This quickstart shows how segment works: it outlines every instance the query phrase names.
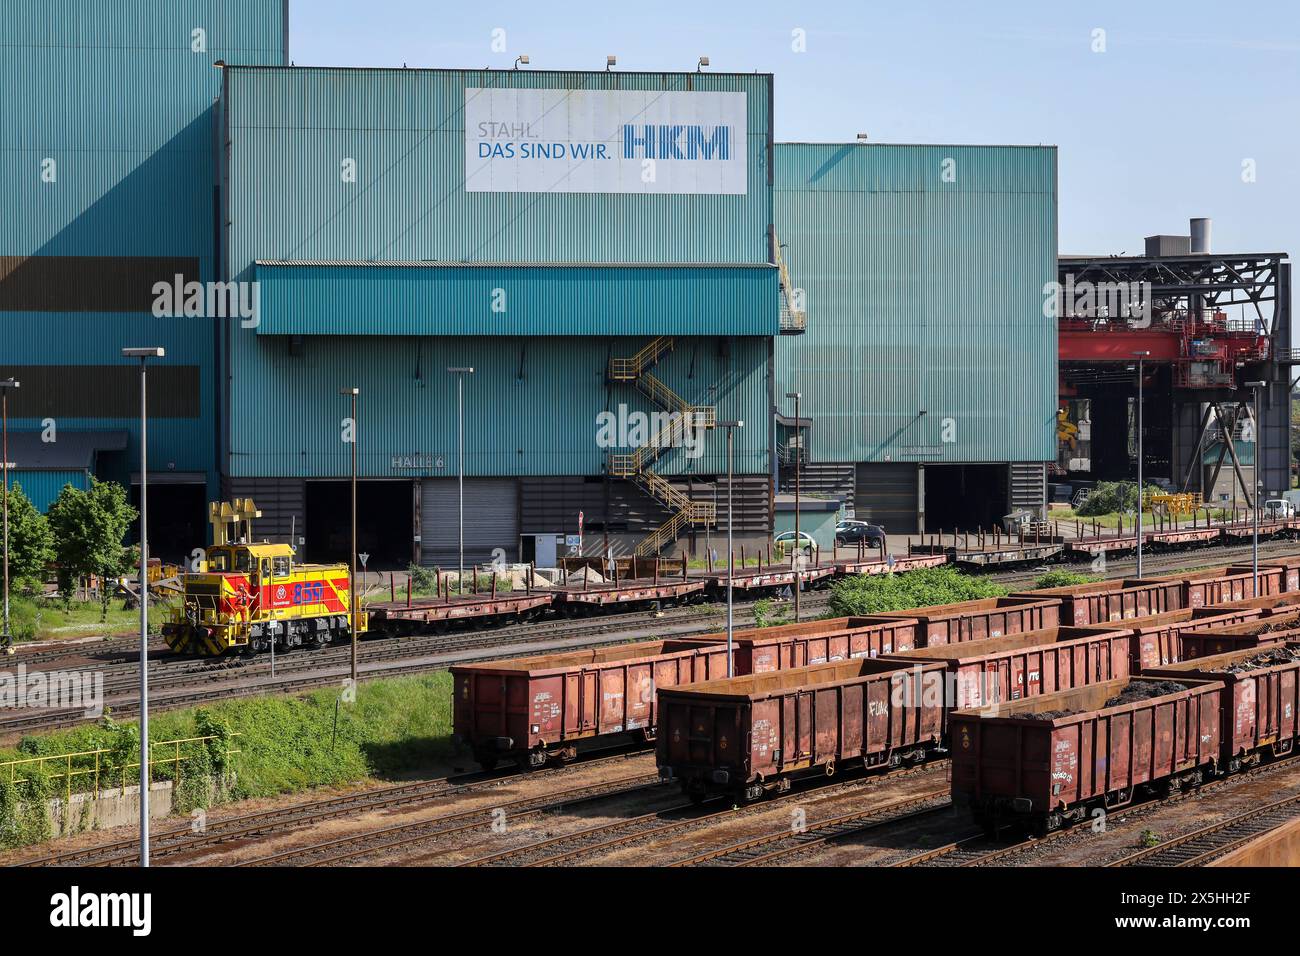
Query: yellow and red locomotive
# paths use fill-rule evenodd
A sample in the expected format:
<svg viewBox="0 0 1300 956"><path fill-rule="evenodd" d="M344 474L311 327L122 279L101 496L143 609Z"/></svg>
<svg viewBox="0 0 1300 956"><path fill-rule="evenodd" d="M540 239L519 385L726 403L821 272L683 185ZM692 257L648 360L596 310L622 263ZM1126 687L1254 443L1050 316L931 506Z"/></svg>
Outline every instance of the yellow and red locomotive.
<svg viewBox="0 0 1300 956"><path fill-rule="evenodd" d="M270 650L272 640L277 650L303 646L321 647L351 634L349 570L346 564L313 565L295 563L294 550L289 544L247 543L253 517L261 517L250 499L237 499L232 503L211 503L209 510L215 540L196 571L182 575L183 599L163 628L163 637L174 652L210 656L236 652L252 654ZM367 630L367 614L358 611L358 633Z"/></svg>

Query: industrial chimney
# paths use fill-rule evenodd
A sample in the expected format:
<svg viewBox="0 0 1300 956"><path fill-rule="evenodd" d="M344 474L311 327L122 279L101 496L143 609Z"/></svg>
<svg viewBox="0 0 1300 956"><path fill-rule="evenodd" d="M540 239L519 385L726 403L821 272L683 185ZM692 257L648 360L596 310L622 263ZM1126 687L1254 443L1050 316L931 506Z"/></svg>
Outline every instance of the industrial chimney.
<svg viewBox="0 0 1300 956"><path fill-rule="evenodd" d="M1191 218L1190 223L1190 254L1209 254L1211 250L1211 218Z"/></svg>

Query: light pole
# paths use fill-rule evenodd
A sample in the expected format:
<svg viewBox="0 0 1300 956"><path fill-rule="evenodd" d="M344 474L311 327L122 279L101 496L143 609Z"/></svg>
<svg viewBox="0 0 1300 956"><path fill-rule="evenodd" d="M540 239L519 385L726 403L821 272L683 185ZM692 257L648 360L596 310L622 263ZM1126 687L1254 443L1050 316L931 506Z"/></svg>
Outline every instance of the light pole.
<svg viewBox="0 0 1300 956"><path fill-rule="evenodd" d="M1150 351L1136 351L1132 353L1138 359L1137 374L1137 507L1136 532L1136 578L1141 579L1143 575L1143 532L1142 525L1143 491L1143 391L1144 359L1150 355Z"/></svg>
<svg viewBox="0 0 1300 956"><path fill-rule="evenodd" d="M802 447L800 433L799 404L802 393L790 392L785 395L794 401L795 466L795 548L793 560L794 574L794 612L795 622L799 622L801 617L800 601L801 593L801 569L803 556L802 551L800 515L801 467Z"/></svg>
<svg viewBox="0 0 1300 956"><path fill-rule="evenodd" d="M357 590L356 578L357 546L357 434L358 427L356 412L359 387L341 388L340 395L349 397L351 405L349 422L351 426L349 435L351 448L351 530L349 596L351 649L350 674L354 690L358 679Z"/></svg>
<svg viewBox="0 0 1300 956"><path fill-rule="evenodd" d="M464 514L463 481L464 476L463 459L464 448L463 433L463 375L474 373L474 367L448 367L447 371L457 375L458 439L458 452L457 456L458 468L458 592L464 595Z"/></svg>
<svg viewBox="0 0 1300 956"><path fill-rule="evenodd" d="M733 605L733 579L734 575L733 542L733 428L743 428L744 422L740 420L718 422L719 426L727 430L728 517L727 540L727 556L728 560L726 629L727 637L727 678L734 676L733 661L733 638L734 628Z"/></svg>
<svg viewBox="0 0 1300 956"><path fill-rule="evenodd" d="M1261 485L1260 472L1262 461L1262 431L1260 419L1260 392L1269 383L1261 381L1245 382L1246 387L1253 389L1253 411L1254 461L1252 467L1252 488L1250 498L1253 514L1252 537L1252 563L1253 597L1259 597L1258 543L1259 525L1259 497Z"/></svg>
<svg viewBox="0 0 1300 956"><path fill-rule="evenodd" d="M2 421L3 439L0 455L4 459L0 464L3 470L3 621L0 643L7 654L13 653L13 641L10 629L9 535L8 507L9 503L9 472L10 466L7 439L7 407L9 392L19 387L20 383L12 378L0 382L0 421Z"/></svg>
<svg viewBox="0 0 1300 956"><path fill-rule="evenodd" d="M148 651L147 502L147 359L152 358L164 358L165 350L160 347L148 348L123 348L123 358L139 358L140 368L140 556L139 581L140 625L140 744L141 749L140 770L140 866L146 869L149 865L149 803L151 776L148 724L148 684L147 655ZM107 586L105 582L101 582L101 587Z"/></svg>

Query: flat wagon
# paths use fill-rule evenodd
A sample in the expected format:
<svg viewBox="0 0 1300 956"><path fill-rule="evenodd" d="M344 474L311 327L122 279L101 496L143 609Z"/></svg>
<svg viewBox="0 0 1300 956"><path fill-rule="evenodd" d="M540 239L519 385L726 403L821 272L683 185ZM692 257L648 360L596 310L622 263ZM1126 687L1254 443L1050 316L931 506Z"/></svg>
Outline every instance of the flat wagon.
<svg viewBox="0 0 1300 956"><path fill-rule="evenodd" d="M1131 633L1117 629L1055 627L987 640L914 649L884 659L914 666L926 661L943 662L948 672L944 698L946 706L957 709L981 706L1059 691L1095 682L1129 677Z"/></svg>
<svg viewBox="0 0 1300 956"><path fill-rule="evenodd" d="M993 638L1059 626L1061 601L1054 597L1041 597L1033 594L975 600L889 612L878 616L916 619L921 625L917 646L930 646Z"/></svg>
<svg viewBox="0 0 1300 956"><path fill-rule="evenodd" d="M1300 642L1286 642L1243 649L1172 665L1153 672L1151 676L1179 680L1186 678L1223 682L1225 689L1222 699L1222 723L1220 767L1230 772L1294 752L1298 732L1297 715L1300 710Z"/></svg>
<svg viewBox="0 0 1300 956"><path fill-rule="evenodd" d="M1139 678L1104 682L975 710L960 710L949 713L952 788L954 804L969 807L976 820L995 832L1003 824L1021 824L1040 834L1086 819L1089 815L1126 806L1143 790L1163 794L1174 789L1195 786L1216 770L1221 751L1219 722L1224 682L1184 678L1173 684Z"/></svg>
<svg viewBox="0 0 1300 956"><path fill-rule="evenodd" d="M660 690L657 759L663 779L678 782L690 799L700 801L712 794L727 793L745 800L760 799L766 792L786 790L800 776L830 776L846 766L891 767L922 760L942 747L945 709L933 686L943 684L944 664L930 661L915 668L888 661L866 658Z"/></svg>

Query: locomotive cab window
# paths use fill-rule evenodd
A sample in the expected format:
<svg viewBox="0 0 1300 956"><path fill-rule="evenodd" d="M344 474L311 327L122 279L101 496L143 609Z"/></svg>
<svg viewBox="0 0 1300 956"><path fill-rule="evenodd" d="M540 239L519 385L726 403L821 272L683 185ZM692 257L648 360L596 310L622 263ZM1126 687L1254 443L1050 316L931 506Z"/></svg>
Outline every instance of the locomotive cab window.
<svg viewBox="0 0 1300 956"><path fill-rule="evenodd" d="M229 570L229 554L224 551L214 551L209 554L208 569L213 572L221 573Z"/></svg>
<svg viewBox="0 0 1300 956"><path fill-rule="evenodd" d="M271 573L270 561L265 558L261 560L261 566L260 573L262 578L269 578Z"/></svg>
<svg viewBox="0 0 1300 956"><path fill-rule="evenodd" d="M240 551L236 554L235 563L235 567L238 572L245 573L251 573L254 569L254 560L247 551Z"/></svg>
<svg viewBox="0 0 1300 956"><path fill-rule="evenodd" d="M290 576L290 558L287 556L279 556L272 559L272 570L273 576L277 578Z"/></svg>

